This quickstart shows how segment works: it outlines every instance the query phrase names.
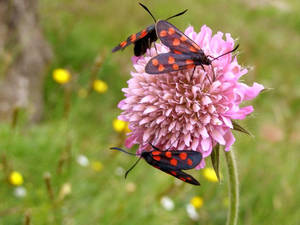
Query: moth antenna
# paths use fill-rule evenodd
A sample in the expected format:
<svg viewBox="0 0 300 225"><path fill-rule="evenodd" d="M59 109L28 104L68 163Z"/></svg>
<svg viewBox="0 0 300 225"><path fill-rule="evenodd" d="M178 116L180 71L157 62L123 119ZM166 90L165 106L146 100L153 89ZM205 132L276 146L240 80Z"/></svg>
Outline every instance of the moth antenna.
<svg viewBox="0 0 300 225"><path fill-rule="evenodd" d="M137 154L131 153L120 148L114 147L110 148L112 150L117 150L125 153L131 155L137 156Z"/></svg>
<svg viewBox="0 0 300 225"><path fill-rule="evenodd" d="M151 143L149 141L149 146L150 144L152 148L159 151L161 150L155 146Z"/></svg>
<svg viewBox="0 0 300 225"><path fill-rule="evenodd" d="M156 19L155 18L148 8L146 6L139 2L139 3L150 15L153 19L156 24Z"/></svg>
<svg viewBox="0 0 300 225"><path fill-rule="evenodd" d="M137 164L141 159L143 157L140 157L134 164L131 168L126 171L125 176L125 180L128 174Z"/></svg>
<svg viewBox="0 0 300 225"><path fill-rule="evenodd" d="M167 150L167 151L170 150L170 149L175 142L178 141L179 137L180 139L180 134L175 140L175 141L172 142L170 146Z"/></svg>
<svg viewBox="0 0 300 225"><path fill-rule="evenodd" d="M239 46L239 43L234 49L223 54L215 58L213 58L213 60L211 61L213 61L223 56L233 52L237 50Z"/></svg>
<svg viewBox="0 0 300 225"><path fill-rule="evenodd" d="M184 14L189 10L187 9L179 13L167 18L166 21L175 17L177 17Z"/></svg>

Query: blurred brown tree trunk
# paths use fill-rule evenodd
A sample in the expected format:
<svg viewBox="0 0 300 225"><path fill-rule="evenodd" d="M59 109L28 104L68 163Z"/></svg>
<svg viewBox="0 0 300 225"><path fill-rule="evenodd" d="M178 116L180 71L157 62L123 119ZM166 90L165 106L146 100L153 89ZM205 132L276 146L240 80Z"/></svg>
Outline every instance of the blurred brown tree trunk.
<svg viewBox="0 0 300 225"><path fill-rule="evenodd" d="M52 56L52 52L48 44L45 40L39 25L39 19L37 13L37 4L38 0L0 0L0 120L10 120L16 108L26 108L29 113L30 120L34 122L38 121L42 118L43 110L43 83L45 75L45 70Z"/></svg>

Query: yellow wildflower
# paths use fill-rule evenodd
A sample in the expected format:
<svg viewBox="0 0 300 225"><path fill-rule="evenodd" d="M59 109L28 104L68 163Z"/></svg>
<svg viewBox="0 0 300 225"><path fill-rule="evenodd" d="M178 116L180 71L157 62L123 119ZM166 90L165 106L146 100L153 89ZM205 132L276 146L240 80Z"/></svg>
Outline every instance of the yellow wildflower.
<svg viewBox="0 0 300 225"><path fill-rule="evenodd" d="M114 119L113 122L113 127L115 131L120 133L125 132L123 133L131 132L129 128L128 127L128 122L123 121L118 119Z"/></svg>
<svg viewBox="0 0 300 225"><path fill-rule="evenodd" d="M24 181L23 178L22 174L16 171L13 171L9 176L9 180L11 184L15 186L19 186L23 184Z"/></svg>
<svg viewBox="0 0 300 225"><path fill-rule="evenodd" d="M128 133L132 131L129 129L129 123L127 121L124 129L124 133Z"/></svg>
<svg viewBox="0 0 300 225"><path fill-rule="evenodd" d="M93 83L93 89L98 92L101 93L105 93L107 91L108 87L106 83L104 81L100 80L95 80Z"/></svg>
<svg viewBox="0 0 300 225"><path fill-rule="evenodd" d="M213 168L206 168L203 170L203 174L206 179L212 182L218 182L218 179L215 172Z"/></svg>
<svg viewBox="0 0 300 225"><path fill-rule="evenodd" d="M194 206L194 208L198 209L196 208L201 208L204 202L203 203L203 198L199 197L200 196L196 196L194 197L190 200L190 204Z"/></svg>
<svg viewBox="0 0 300 225"><path fill-rule="evenodd" d="M103 164L99 161L93 161L91 164L92 169L97 172L100 172L103 168Z"/></svg>
<svg viewBox="0 0 300 225"><path fill-rule="evenodd" d="M55 69L53 72L53 78L57 83L64 84L69 82L71 78L71 75L68 70L64 69Z"/></svg>

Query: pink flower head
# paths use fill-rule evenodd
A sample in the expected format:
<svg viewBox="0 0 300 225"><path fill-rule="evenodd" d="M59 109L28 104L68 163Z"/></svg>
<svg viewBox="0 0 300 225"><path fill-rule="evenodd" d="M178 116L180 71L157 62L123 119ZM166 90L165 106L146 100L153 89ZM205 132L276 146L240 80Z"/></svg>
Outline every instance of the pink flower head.
<svg viewBox="0 0 300 225"><path fill-rule="evenodd" d="M243 119L253 111L253 106L239 107L243 101L255 98L264 87L256 82L252 87L238 81L241 76L245 75L248 71L239 65L236 57L228 54L212 62L212 66L205 66L205 71L198 65L192 78L193 69L189 69L157 75L147 74L144 69L148 61L157 54L170 52L166 46L156 43L156 48L150 48L144 57L134 57L132 61L135 71L131 72L132 77L128 82L128 88L122 89L126 98L119 103L119 108L123 111L118 118L129 122L130 132L125 144L128 149L135 144L139 144L138 154L149 149L149 142L164 150L169 149L193 150L201 152L204 158L209 156L214 146L218 143L225 146L226 151L230 150L230 146L234 143L235 139L232 133L232 119ZM219 32L213 36L210 28L204 25L199 33L194 32L193 26L189 26L185 31L186 35L199 45L206 55L216 57L233 49L234 41L230 34L225 34L226 40L223 39L223 33ZM204 159L196 168L203 168L205 164ZM214 68L215 80L211 69Z"/></svg>

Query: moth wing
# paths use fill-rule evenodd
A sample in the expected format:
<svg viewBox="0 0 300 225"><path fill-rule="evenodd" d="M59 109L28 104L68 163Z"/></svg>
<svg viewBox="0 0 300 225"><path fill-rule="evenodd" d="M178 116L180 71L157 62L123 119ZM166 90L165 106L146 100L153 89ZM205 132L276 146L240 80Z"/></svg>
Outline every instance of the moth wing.
<svg viewBox="0 0 300 225"><path fill-rule="evenodd" d="M171 52L167 53L160 54L150 59L145 68L145 71L149 74L160 74L165 73L182 70L185 69L191 69L195 67L196 62L192 59L190 55L186 54L178 54Z"/></svg>
<svg viewBox="0 0 300 225"><path fill-rule="evenodd" d="M150 152L145 155L144 156L145 160L151 165L155 167L168 169L173 170L188 170L194 168L200 163L202 159L202 155L200 152L188 150L177 151L171 150L173 151L159 151L155 150Z"/></svg>
<svg viewBox="0 0 300 225"><path fill-rule="evenodd" d="M121 49L124 50L128 45L132 44L131 40L129 39L133 36L132 35L128 37L127 40L126 40L122 42L118 45L112 49L112 52L115 52Z"/></svg>
<svg viewBox="0 0 300 225"><path fill-rule="evenodd" d="M154 35L151 33L155 32L154 29L155 29L154 25L150 25L145 29L137 33L130 35L126 40L122 42L114 48L113 47L112 52L115 52L121 49L124 49L131 44L143 39L148 40L146 39L150 38L150 34ZM144 42L141 43L144 45ZM140 55L142 55L141 53Z"/></svg>
<svg viewBox="0 0 300 225"><path fill-rule="evenodd" d="M162 43L168 47L169 47L172 52L183 53L192 53L190 52L197 53L203 53L203 52L199 46L192 40L172 24L164 20L161 20L156 23L156 28L157 36L161 41Z"/></svg>
<svg viewBox="0 0 300 225"><path fill-rule="evenodd" d="M170 154L171 151L158 151L156 150L151 152L143 153L142 156L146 161L147 163L156 168L183 181L192 184L196 185L200 185L198 181L190 175L180 170L181 167L185 168L187 168L179 164L175 165L174 162L172 164L172 158L173 160L177 160L171 155ZM199 161L199 156L202 160L202 156L199 152L191 151L196 152L191 155L194 159L196 157ZM197 161L195 160L194 166L195 165ZM177 155L179 154L174 154Z"/></svg>
<svg viewBox="0 0 300 225"><path fill-rule="evenodd" d="M166 173L175 177L180 180L185 182L188 183L195 185L200 185L200 183L192 176L180 170L161 169L159 168L161 170Z"/></svg>
<svg viewBox="0 0 300 225"><path fill-rule="evenodd" d="M196 151L190 150L180 150L176 151L172 150L174 151L170 151L172 155L172 159L178 160L177 161L177 169L182 170L187 170L195 168L201 162L202 158L203 158L201 153Z"/></svg>
<svg viewBox="0 0 300 225"><path fill-rule="evenodd" d="M150 46L149 47L149 43L147 39L141 39L137 41L134 44L134 54L135 56L139 56L143 55Z"/></svg>

